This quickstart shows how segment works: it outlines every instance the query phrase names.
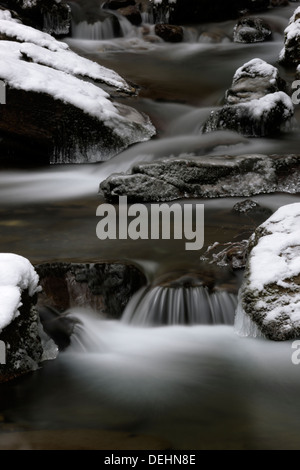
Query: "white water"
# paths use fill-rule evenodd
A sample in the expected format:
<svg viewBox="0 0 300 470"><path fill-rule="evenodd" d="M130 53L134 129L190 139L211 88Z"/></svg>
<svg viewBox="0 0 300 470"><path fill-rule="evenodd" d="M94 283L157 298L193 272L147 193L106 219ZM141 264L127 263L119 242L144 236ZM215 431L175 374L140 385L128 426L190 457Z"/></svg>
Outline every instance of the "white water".
<svg viewBox="0 0 300 470"><path fill-rule="evenodd" d="M168 287L160 286L150 287L142 289L134 295L127 305L121 319L125 323L142 326L186 324L190 325L201 324L234 324L234 314L237 304L237 300L235 295L223 291L210 293L208 288L200 286L192 287Z"/></svg>
<svg viewBox="0 0 300 470"><path fill-rule="evenodd" d="M33 380L23 389L22 396L26 406L11 411L11 415L23 413L24 423L37 422L45 426L50 422L52 426L73 427L79 421L81 427L102 427L113 430L126 429L132 432L153 435L164 438L176 449L291 449L299 447L300 413L298 403L300 388L299 366L292 365L291 356L293 352L290 342L276 343L260 339L242 338L235 334L232 326L175 326L152 328L133 327L116 321L107 321L88 313L75 311L73 315L82 321L76 332L69 350L61 354L54 367L40 373L38 390L34 393L37 382Z"/></svg>

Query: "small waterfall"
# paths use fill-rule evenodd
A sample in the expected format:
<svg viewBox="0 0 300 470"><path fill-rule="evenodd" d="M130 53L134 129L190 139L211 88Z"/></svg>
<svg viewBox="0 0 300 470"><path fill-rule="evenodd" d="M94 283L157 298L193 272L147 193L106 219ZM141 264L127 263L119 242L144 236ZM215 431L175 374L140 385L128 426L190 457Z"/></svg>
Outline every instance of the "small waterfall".
<svg viewBox="0 0 300 470"><path fill-rule="evenodd" d="M234 324L234 329L237 335L244 337L264 338L265 336L261 331L258 326L245 312L242 306L240 296L238 296L238 303L236 311L235 319Z"/></svg>
<svg viewBox="0 0 300 470"><path fill-rule="evenodd" d="M233 325L237 299L235 295L224 291L220 291L210 292L208 288L204 286L183 287L149 286L138 291L127 305L122 316L122 322L129 324L146 325L150 326L159 325L166 325L221 324Z"/></svg>
<svg viewBox="0 0 300 470"><path fill-rule="evenodd" d="M115 38L114 26L111 18L107 18L102 21L97 21L93 23L89 23L85 20L78 23L72 22L72 37L79 39L98 40L107 40Z"/></svg>

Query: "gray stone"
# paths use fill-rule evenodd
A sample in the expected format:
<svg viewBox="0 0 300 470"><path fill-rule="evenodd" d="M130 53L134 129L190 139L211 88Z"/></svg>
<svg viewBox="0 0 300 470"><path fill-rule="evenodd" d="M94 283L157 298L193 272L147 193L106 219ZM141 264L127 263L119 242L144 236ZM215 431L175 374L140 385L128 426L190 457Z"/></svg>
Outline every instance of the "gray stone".
<svg viewBox="0 0 300 470"><path fill-rule="evenodd" d="M248 197L256 194L271 193L279 190L284 192L295 193L300 190L300 159L299 155L289 156L245 155L239 156L223 155L221 156L174 158L136 165L126 174L113 174L100 184L100 194L104 195L108 200L117 201L119 196L126 195L129 201L153 202L158 201L169 201L181 198L193 198L226 197L231 196Z"/></svg>

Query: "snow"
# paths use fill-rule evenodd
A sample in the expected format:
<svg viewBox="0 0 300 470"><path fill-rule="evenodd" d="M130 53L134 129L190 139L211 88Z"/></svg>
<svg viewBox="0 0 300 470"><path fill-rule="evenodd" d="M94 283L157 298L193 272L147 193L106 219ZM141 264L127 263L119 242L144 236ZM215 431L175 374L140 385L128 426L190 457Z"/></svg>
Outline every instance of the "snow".
<svg viewBox="0 0 300 470"><path fill-rule="evenodd" d="M155 134L155 130L150 121L146 122L142 115L120 104L113 104L108 93L94 83L77 78L74 73L107 84L125 92L132 92L131 88L117 73L87 59L81 57L70 50L67 44L57 41L52 36L21 24L16 24L6 20L0 20L0 32L24 42L10 41L0 41L0 78L12 88L21 90L47 94L58 100L68 103L80 109L84 112L104 122L106 126L111 128L115 134L123 139L128 138L132 143L136 137L133 132L137 132L138 139L146 139ZM134 124L142 125L145 132L140 138L139 130L134 129ZM22 60L27 56L31 61Z"/></svg>
<svg viewBox="0 0 300 470"><path fill-rule="evenodd" d="M285 92L280 91L274 93L268 94L258 99L254 99L250 101L242 104L246 106L251 109L251 114L252 112L253 117L258 118L262 117L266 112L270 112L273 109L281 102L284 106L283 117L288 118L292 116L294 112L294 108L293 103L291 99Z"/></svg>
<svg viewBox="0 0 300 470"><path fill-rule="evenodd" d="M126 91L130 91L131 89L127 83L115 72L102 66L95 62L80 56L69 50L58 50L54 52L50 50L32 43L24 43L20 45L20 51L22 55L36 63L54 68L55 69L74 75L79 75L88 77L96 81L100 81L117 88Z"/></svg>
<svg viewBox="0 0 300 470"><path fill-rule="evenodd" d="M278 77L278 69L273 66L269 64L263 60L258 58L254 58L236 70L233 79L233 84L240 79L244 77L251 77L255 78L258 76L266 77L270 77L270 83L273 83Z"/></svg>
<svg viewBox="0 0 300 470"><path fill-rule="evenodd" d="M295 203L290 205L281 207L261 226L269 234L261 238L256 246L252 249L250 260L250 283L252 287L260 291L264 290L266 285L275 283L280 286L284 280L291 279L300 274L300 254L299 250L300 244L300 203ZM288 286L292 289L296 288L292 281L289 281Z"/></svg>
<svg viewBox="0 0 300 470"><path fill-rule="evenodd" d="M32 296L42 289L38 286L39 278L29 260L19 255L8 253L0 253L0 297L1 301L0 320L0 332L14 320L19 314L19 307L22 305L21 300L22 291L28 289L29 296Z"/></svg>
<svg viewBox="0 0 300 470"><path fill-rule="evenodd" d="M48 34L35 29L29 26L13 22L9 20L0 19L0 33L8 37L18 41L25 42L29 42L44 47L53 51L66 50L70 48L66 43L56 40L55 38Z"/></svg>
<svg viewBox="0 0 300 470"><path fill-rule="evenodd" d="M285 39L286 41L290 41L294 39L297 39L300 35L300 19L295 20L297 21L291 23L285 30L284 32L285 34Z"/></svg>
<svg viewBox="0 0 300 470"><path fill-rule="evenodd" d="M289 21L289 25L290 24L294 22L298 19L300 18L300 7L297 7Z"/></svg>
<svg viewBox="0 0 300 470"><path fill-rule="evenodd" d="M10 11L8 10L0 10L0 20L4 20L16 23L21 23L18 20L13 18Z"/></svg>
<svg viewBox="0 0 300 470"><path fill-rule="evenodd" d="M50 94L55 99L72 104L95 117L109 121L112 117L117 117L121 120L117 110L109 99L109 95L105 91L93 84L86 82L64 72L40 65L19 60L17 58L8 56L0 47L0 58L4 54L6 60L0 60L0 76L7 84L13 88L28 91Z"/></svg>

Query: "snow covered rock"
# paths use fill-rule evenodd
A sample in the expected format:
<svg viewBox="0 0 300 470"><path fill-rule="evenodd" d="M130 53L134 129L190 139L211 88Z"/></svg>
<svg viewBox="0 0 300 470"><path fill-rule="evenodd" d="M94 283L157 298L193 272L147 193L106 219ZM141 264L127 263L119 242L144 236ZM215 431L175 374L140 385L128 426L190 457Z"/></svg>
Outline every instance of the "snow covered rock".
<svg viewBox="0 0 300 470"><path fill-rule="evenodd" d="M234 130L247 137L272 136L279 132L289 128L294 112L293 104L291 99L285 92L285 83L279 76L278 70L271 65L260 59L256 58L251 60L238 69L234 75L232 85L230 89L226 91L225 98L225 104L221 109L213 110L201 129L203 133L211 132L220 129L225 129Z"/></svg>
<svg viewBox="0 0 300 470"><path fill-rule="evenodd" d="M1 108L0 127L4 137L1 142L2 158L7 154L12 155L16 158L34 160L34 155L43 156L43 163L81 163L107 160L131 144L149 139L155 134L155 130L148 117L125 105L113 102L112 96L133 94L133 89L118 74L87 59L81 57L71 51L66 43L58 41L48 34L22 24L0 19L0 34L10 41L0 41L0 79L6 83L6 105ZM21 150L15 145L17 141Z"/></svg>
<svg viewBox="0 0 300 470"><path fill-rule="evenodd" d="M235 25L233 33L233 38L234 42L243 43L253 43L266 41L271 39L272 35L272 31L270 27L263 19L256 17L247 17L239 20L237 24Z"/></svg>
<svg viewBox="0 0 300 470"><path fill-rule="evenodd" d="M293 193L300 190L300 160L299 156L281 157L270 157L266 155L247 155L235 156L222 155L218 156L180 157L146 163L137 164L125 174L113 174L100 184L100 192L109 200L117 200L119 196L126 195L129 200L149 202L154 201L169 201L185 197L189 198L196 197L227 197L231 196L248 197L256 194L271 193L279 190ZM289 185L291 173L295 175L295 180Z"/></svg>
<svg viewBox="0 0 300 470"><path fill-rule="evenodd" d="M290 19L287 27L284 32L285 37L284 40L284 46L280 53L279 58L279 62L284 65L289 66L297 66L300 62L300 7L298 7Z"/></svg>
<svg viewBox="0 0 300 470"><path fill-rule="evenodd" d="M40 289L39 284L39 278L33 267L27 259L15 254L5 253L0 253L0 338L1 344L5 348L1 348L0 361L0 382L8 381L18 376L36 369L43 360L54 359L57 353L57 347L44 332L39 319L35 306L37 295Z"/></svg>
<svg viewBox="0 0 300 470"><path fill-rule="evenodd" d="M239 304L236 316L236 330L238 334L248 336L264 336L272 340L280 341L300 337L300 207L300 203L294 203L280 208L273 215L257 228L250 241L250 252L242 286L239 295Z"/></svg>

